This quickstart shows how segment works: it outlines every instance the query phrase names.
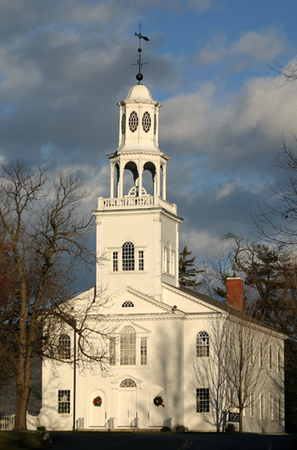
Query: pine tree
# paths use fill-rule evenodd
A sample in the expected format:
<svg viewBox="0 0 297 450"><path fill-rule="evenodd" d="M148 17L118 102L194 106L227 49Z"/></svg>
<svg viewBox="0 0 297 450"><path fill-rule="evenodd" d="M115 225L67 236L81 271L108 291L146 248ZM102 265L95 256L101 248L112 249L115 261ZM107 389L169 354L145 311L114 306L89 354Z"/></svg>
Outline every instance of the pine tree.
<svg viewBox="0 0 297 450"><path fill-rule="evenodd" d="M188 258L192 255L192 251L188 251L188 249L186 245L180 254L179 265L179 281L181 286L196 287L202 283L197 282L196 278L197 274L201 272L195 265L195 261L196 257Z"/></svg>

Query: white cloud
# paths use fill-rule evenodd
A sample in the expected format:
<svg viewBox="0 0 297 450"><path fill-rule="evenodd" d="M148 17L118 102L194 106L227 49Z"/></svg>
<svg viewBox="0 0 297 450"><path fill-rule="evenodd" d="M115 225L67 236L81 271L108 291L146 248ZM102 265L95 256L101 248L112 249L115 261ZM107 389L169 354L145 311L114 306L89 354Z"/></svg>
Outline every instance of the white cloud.
<svg viewBox="0 0 297 450"><path fill-rule="evenodd" d="M285 45L285 39L283 35L274 29L269 29L263 32L259 32L249 31L244 35L230 48L228 52L231 56L233 54L242 55L248 55L254 61L264 62L272 59L276 57L283 49Z"/></svg>
<svg viewBox="0 0 297 450"><path fill-rule="evenodd" d="M210 257L217 254L218 250L221 246L221 242L220 238L216 235L210 232L206 231L199 231L193 228L187 228L187 224L181 225L181 237L180 235L181 243L181 249L186 245L191 252L195 255L198 254L200 259L204 259L206 256ZM198 260L195 261L198 263Z"/></svg>
<svg viewBox="0 0 297 450"><path fill-rule="evenodd" d="M282 52L286 44L286 40L283 34L279 28L269 28L260 32L252 31L248 31L239 38L237 42L228 45L226 37L223 33L219 33L213 37L212 42L206 44L203 48L199 49L194 60L196 63L205 65L216 64L221 62L225 64L229 71L243 71L250 65L256 62L261 62L265 63L273 59Z"/></svg>
<svg viewBox="0 0 297 450"><path fill-rule="evenodd" d="M242 90L238 95L223 96L220 88L211 83L203 84L197 92L186 95L180 95L164 102L161 119L161 135L162 141L182 145L184 154L190 154L194 152L200 155L205 153L210 157L212 153L221 157L238 159L245 155L249 159L255 152L258 154L267 151L267 147L263 142L280 142L282 133L289 133L296 129L297 109L296 103L297 89L297 84L286 85L280 88L280 76L275 77L271 76L266 78L254 78L247 81Z"/></svg>

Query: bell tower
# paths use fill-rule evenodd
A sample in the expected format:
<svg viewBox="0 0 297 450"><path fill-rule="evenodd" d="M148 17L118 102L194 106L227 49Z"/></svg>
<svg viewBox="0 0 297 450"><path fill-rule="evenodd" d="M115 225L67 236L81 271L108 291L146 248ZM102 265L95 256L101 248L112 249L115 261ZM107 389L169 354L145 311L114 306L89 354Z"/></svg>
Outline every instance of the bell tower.
<svg viewBox="0 0 297 450"><path fill-rule="evenodd" d="M142 64L139 60L138 84L131 88L125 100L119 102L119 138L117 150L108 156L110 163L110 198L98 198L98 206L94 214L96 218L97 236L96 247L98 257L104 256L104 262L97 265L96 282L98 290L107 289L108 296L128 286L140 291L144 294L161 301L161 283L165 282L178 287L179 237L179 225L182 220L177 214L177 206L166 201L166 167L169 157L159 149L159 112L161 104L153 99L147 87L141 83L143 77L140 71ZM130 173L130 180L125 176ZM139 33L139 39L144 37Z"/></svg>

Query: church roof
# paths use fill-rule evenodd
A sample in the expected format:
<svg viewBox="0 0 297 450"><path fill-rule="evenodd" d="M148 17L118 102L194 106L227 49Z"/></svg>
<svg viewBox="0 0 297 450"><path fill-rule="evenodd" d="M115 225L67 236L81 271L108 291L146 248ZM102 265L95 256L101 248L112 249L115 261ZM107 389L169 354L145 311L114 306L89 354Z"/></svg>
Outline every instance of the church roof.
<svg viewBox="0 0 297 450"><path fill-rule="evenodd" d="M129 91L127 97L126 96L125 102L129 102L133 101L138 102L151 102L155 103L149 90L145 85L139 84L135 84Z"/></svg>
<svg viewBox="0 0 297 450"><path fill-rule="evenodd" d="M180 286L179 288L173 288L178 291L198 299L210 305L220 309L228 313L241 319L246 320L259 326L269 329L273 333L277 333L277 336L287 340L288 336L272 327L254 318L249 314L245 311L240 311L234 307L217 300L207 295L195 290L184 286Z"/></svg>

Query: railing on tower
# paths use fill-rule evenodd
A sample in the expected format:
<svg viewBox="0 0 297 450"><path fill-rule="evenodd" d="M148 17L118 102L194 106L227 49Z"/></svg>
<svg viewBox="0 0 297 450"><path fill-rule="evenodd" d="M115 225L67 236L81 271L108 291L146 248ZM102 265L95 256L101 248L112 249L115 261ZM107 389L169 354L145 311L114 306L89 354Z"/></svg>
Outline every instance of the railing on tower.
<svg viewBox="0 0 297 450"><path fill-rule="evenodd" d="M136 209L146 207L161 207L174 214L177 214L177 206L168 202L164 200L159 196L154 196L149 195L141 197L134 197L126 196L122 198L108 198L98 197L98 210L107 209Z"/></svg>

